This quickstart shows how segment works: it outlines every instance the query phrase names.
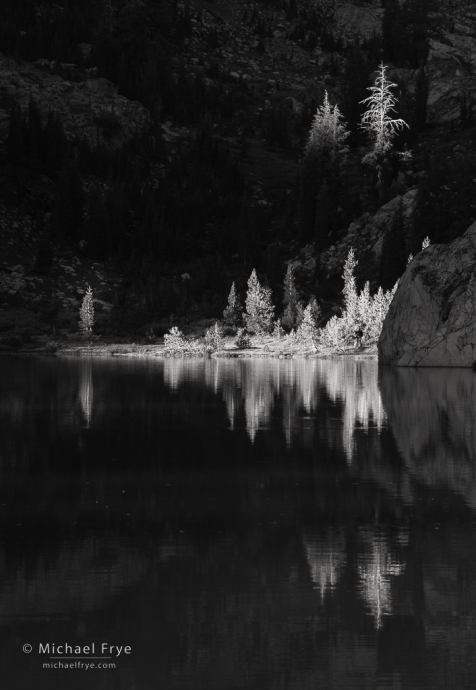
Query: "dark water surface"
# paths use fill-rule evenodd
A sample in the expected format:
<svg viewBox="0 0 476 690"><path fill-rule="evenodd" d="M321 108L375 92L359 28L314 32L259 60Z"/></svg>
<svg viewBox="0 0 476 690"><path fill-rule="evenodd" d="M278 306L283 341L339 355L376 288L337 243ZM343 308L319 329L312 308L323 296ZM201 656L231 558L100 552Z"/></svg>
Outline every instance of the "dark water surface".
<svg viewBox="0 0 476 690"><path fill-rule="evenodd" d="M219 360L102 360L4 357L0 359L0 680L1 690L111 690L297 690L383 688L474 688L476 684L476 375L470 370L380 370L374 362ZM101 643L131 647L131 654L112 658L116 669L42 668L55 655L65 663L92 663L91 656L102 656ZM52 645L72 645L72 653L56 653ZM95 643L95 654L75 650ZM32 644L32 653L23 653L23 644ZM49 652L40 653L40 644L49 644Z"/></svg>

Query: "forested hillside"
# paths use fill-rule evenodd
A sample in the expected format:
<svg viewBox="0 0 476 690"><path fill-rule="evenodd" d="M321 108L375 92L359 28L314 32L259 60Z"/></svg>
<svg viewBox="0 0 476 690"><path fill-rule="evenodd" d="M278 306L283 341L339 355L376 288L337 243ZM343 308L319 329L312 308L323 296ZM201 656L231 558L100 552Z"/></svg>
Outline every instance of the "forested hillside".
<svg viewBox="0 0 476 690"><path fill-rule="evenodd" d="M476 63L476 6L455 0L419 0L341 3L336 0L270 0L263 2L228 0L178 2L159 0L4 0L0 7L0 333L4 345L18 344L35 333L76 331L80 299L90 283L98 300L99 330L104 336L162 334L170 325L221 317L233 281L243 297L252 268L272 290L276 313L280 316L287 262L293 261L299 293L306 303L314 295L326 318L338 312L342 302L342 268L351 246L358 257L357 281L390 290L427 235L432 243L448 242L464 233L475 214L476 138L474 67ZM372 138L361 124L366 104L380 64L385 65L395 99L393 118L403 120L383 158L372 158ZM309 145L314 116L327 100L345 125L345 154L340 159Z"/></svg>

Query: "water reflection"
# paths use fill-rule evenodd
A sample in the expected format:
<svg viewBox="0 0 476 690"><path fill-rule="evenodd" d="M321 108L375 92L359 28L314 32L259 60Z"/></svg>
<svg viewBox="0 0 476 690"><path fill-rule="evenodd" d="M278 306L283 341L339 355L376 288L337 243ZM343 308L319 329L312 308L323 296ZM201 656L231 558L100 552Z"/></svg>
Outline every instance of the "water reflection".
<svg viewBox="0 0 476 690"><path fill-rule="evenodd" d="M244 412L248 437L254 442L258 431L269 427L271 420L277 409L281 409L281 425L289 447L297 431L302 442L302 433L306 425L302 423L305 414L314 418L324 392L327 401L343 406L341 429L342 446L350 463L354 452L354 437L356 428L366 431L371 427L381 430L385 422L385 413L382 403L373 361L340 360L333 362L322 360L293 360L285 362L273 359L265 361L249 360L212 360L166 359L164 365L164 382L172 390L177 391L181 385L190 379L204 381L209 388L222 395L225 401L231 429L235 428L240 414ZM307 435L308 445L312 445L313 439Z"/></svg>
<svg viewBox="0 0 476 690"><path fill-rule="evenodd" d="M339 578L344 568L346 561L346 551L345 536L342 531L336 532L330 528L324 536L307 533L303 534L303 543L312 581L319 592L322 601L327 590L333 594Z"/></svg>
<svg viewBox="0 0 476 690"><path fill-rule="evenodd" d="M0 661L5 688L31 690L66 687L82 690L85 678L75 675L48 676L21 652L20 642L46 639L132 644L135 656L123 661L117 676L89 675L87 687L178 690L265 687L271 690L397 688L444 690L473 686L476 678L474 655L476 586L473 373L468 371L379 370L374 362L186 360L142 361L35 359L0 360Z"/></svg>
<svg viewBox="0 0 476 690"><path fill-rule="evenodd" d="M402 574L405 568L405 564L400 562L392 556L389 543L386 535L373 531L365 530L360 534L364 547L359 557L358 571L359 575L359 591L367 605L374 620L377 629L382 628L383 616L390 616L393 612L391 576L397 576Z"/></svg>
<svg viewBox="0 0 476 690"><path fill-rule="evenodd" d="M87 428L89 428L91 423L93 400L93 391L92 364L89 357L81 362L80 375L80 388L79 395L81 407Z"/></svg>
<svg viewBox="0 0 476 690"><path fill-rule="evenodd" d="M449 489L463 496L468 505L476 509L476 373L469 369L406 369L383 367L380 373L380 386L384 405L398 449L412 478L427 485Z"/></svg>

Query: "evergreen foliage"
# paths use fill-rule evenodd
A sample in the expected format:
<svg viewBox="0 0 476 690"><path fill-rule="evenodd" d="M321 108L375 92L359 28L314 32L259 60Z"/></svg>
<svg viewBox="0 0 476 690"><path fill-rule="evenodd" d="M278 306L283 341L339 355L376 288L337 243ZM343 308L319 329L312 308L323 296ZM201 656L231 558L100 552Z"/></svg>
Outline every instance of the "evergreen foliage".
<svg viewBox="0 0 476 690"><path fill-rule="evenodd" d="M321 316L320 308L314 296L304 310L302 321L297 330L296 334L298 341L315 346L317 345L319 330L318 326Z"/></svg>
<svg viewBox="0 0 476 690"><path fill-rule="evenodd" d="M301 227L305 237L312 237L316 233L319 238L318 245L325 246L328 232L336 227L338 202L342 171L342 166L346 158L348 148L345 143L349 135L341 113L337 105L331 106L326 90L323 103L319 108L314 116L300 169L300 182L301 194L300 205ZM326 184L326 197L321 196L320 202L321 206L327 204L325 210L320 212L324 221L321 228L321 220L316 215L319 193L324 183Z"/></svg>
<svg viewBox="0 0 476 690"><path fill-rule="evenodd" d="M284 281L284 297L283 299L284 309L281 322L284 327L290 330L298 326L300 321L302 320L303 308L296 286L294 273L292 263L289 263L287 269Z"/></svg>
<svg viewBox="0 0 476 690"><path fill-rule="evenodd" d="M370 289L368 281L361 292L357 290L354 272L357 263L353 250L350 249L345 263L343 275L344 281L344 309L341 317L333 316L319 334L319 346L325 350L342 351L361 345L369 345L377 342L382 328L383 322L396 290L398 282L391 291L384 292L381 287L373 297L370 293Z"/></svg>
<svg viewBox="0 0 476 690"><path fill-rule="evenodd" d="M91 288L88 284L88 287L82 301L80 312L79 329L81 334L84 339L92 340L95 318L93 300L93 293Z"/></svg>
<svg viewBox="0 0 476 690"><path fill-rule="evenodd" d="M242 321L242 306L235 287L235 282L233 282L229 294L227 306L223 312L223 321L224 325L233 328L238 327Z"/></svg>
<svg viewBox="0 0 476 690"><path fill-rule="evenodd" d="M260 285L255 269L254 268L248 281L248 288L245 305L247 311L242 315L247 329L250 333L262 334L271 332L274 313L274 307L272 303L272 297L270 288Z"/></svg>
<svg viewBox="0 0 476 690"><path fill-rule="evenodd" d="M239 328L237 334L236 338L234 342L235 346L239 349L245 349L251 347L251 340L249 336L244 328Z"/></svg>
<svg viewBox="0 0 476 690"><path fill-rule="evenodd" d="M223 336L222 331L218 323L216 322L213 327L208 329L205 335L205 350L210 353L211 352L215 352L224 349L225 343Z"/></svg>
<svg viewBox="0 0 476 690"><path fill-rule="evenodd" d="M375 85L368 87L372 94L361 102L367 106L366 112L362 115L361 122L362 128L370 133L372 145L371 151L363 158L363 162L376 166L382 163L392 147L392 140L398 131L409 125L401 118L393 119L390 113L395 112L396 98L391 89L397 85L387 79L386 66L381 62L374 84Z"/></svg>

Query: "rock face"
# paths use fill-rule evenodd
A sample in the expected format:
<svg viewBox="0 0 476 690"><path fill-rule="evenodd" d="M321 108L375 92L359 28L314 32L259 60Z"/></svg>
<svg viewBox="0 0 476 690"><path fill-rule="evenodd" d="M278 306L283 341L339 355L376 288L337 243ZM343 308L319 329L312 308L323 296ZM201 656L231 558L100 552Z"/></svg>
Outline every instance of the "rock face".
<svg viewBox="0 0 476 690"><path fill-rule="evenodd" d="M380 35L384 9L379 6L371 5L358 5L350 3L344 3L336 8L335 17L339 29L339 33L349 40L355 39L357 37L366 40L372 39L376 35Z"/></svg>
<svg viewBox="0 0 476 690"><path fill-rule="evenodd" d="M399 366L454 367L471 367L476 358L476 223L473 223L463 236L448 245L434 245L420 252L411 262L402 278L384 323L378 346L379 354L379 363Z"/></svg>
<svg viewBox="0 0 476 690"><path fill-rule="evenodd" d="M117 88L109 81L102 78L93 78L78 82L67 81L52 70L53 63L40 59L34 65L26 62L18 63L0 53L0 144L7 135L9 114L18 102L24 113L28 111L28 104L31 98L36 102L45 121L50 110L59 115L67 137L85 139L93 148L99 143L110 148L118 148L127 141L151 127L152 121L148 110L140 104L117 94Z"/></svg>

